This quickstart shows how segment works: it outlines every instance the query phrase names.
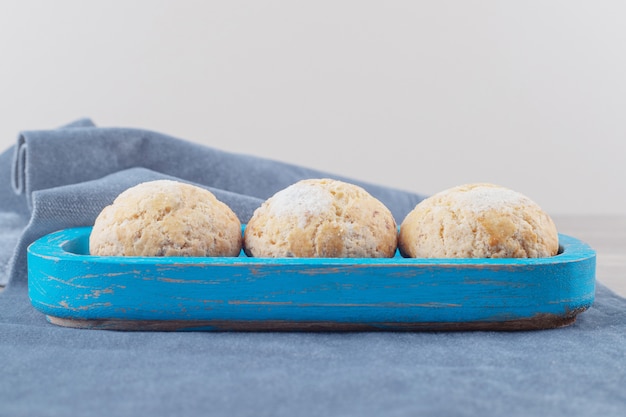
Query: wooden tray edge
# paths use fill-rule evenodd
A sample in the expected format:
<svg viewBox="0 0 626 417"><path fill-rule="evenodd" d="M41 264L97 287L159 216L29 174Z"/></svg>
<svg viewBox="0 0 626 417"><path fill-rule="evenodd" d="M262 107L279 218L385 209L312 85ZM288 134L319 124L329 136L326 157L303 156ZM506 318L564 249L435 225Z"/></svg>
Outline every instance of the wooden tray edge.
<svg viewBox="0 0 626 417"><path fill-rule="evenodd" d="M85 319L65 318L46 315L47 320L51 323L62 327L97 330L136 331L160 331L164 332L181 331L245 332L364 332L387 331L401 332L472 331L514 331L545 330L565 327L574 324L578 314L588 308L582 307L565 315L541 314L528 318L499 321L453 322L437 322L351 323L324 321L301 322L277 320L261 321L199 320L134 320L112 319Z"/></svg>

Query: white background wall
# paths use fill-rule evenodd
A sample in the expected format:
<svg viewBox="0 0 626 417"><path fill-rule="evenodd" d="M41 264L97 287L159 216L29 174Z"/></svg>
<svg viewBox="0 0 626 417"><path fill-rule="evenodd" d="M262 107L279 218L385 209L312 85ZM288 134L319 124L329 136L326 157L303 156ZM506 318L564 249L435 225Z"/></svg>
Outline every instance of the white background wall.
<svg viewBox="0 0 626 417"><path fill-rule="evenodd" d="M621 214L626 203L624 188L626 127L626 1L463 1L147 1L25 1L0 1L0 146L9 148L20 130L54 127L87 115L100 125L147 128L216 147L288 161L375 182L429 194L462 183L478 181L495 182L523 192L554 214L590 213Z"/></svg>

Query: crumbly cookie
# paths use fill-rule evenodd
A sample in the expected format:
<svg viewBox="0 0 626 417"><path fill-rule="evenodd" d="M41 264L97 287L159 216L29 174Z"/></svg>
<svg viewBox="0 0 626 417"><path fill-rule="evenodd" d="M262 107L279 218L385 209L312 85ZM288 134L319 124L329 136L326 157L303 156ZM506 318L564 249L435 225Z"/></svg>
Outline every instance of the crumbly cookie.
<svg viewBox="0 0 626 417"><path fill-rule="evenodd" d="M90 236L90 254L102 256L236 256L240 253L242 244L241 223L233 211L225 204L221 202L209 191L192 185L170 180L158 180L143 183L128 189L120 194L111 205L104 208L97 218Z"/></svg>
<svg viewBox="0 0 626 417"><path fill-rule="evenodd" d="M402 255L408 257L437 258L525 258L546 257L556 255L559 247L557 229L552 219L534 202L527 197L515 191L494 184L478 183L458 186L438 193L420 202L406 217L401 224L398 245Z"/></svg>
<svg viewBox="0 0 626 417"><path fill-rule="evenodd" d="M248 256L261 257L394 257L397 245L397 226L392 214L384 204L372 196L362 188L349 183L328 179L309 179L300 181L278 192L263 203L255 212L246 226L244 237L244 250Z"/></svg>

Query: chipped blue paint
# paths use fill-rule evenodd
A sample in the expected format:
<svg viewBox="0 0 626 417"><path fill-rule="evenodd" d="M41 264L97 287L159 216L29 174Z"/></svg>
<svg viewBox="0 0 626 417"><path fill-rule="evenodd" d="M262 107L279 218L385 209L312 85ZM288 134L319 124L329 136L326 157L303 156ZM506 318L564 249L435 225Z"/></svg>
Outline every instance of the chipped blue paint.
<svg viewBox="0 0 626 417"><path fill-rule="evenodd" d="M98 257L88 255L88 239L91 228L85 227L63 230L46 236L33 243L28 250L29 294L34 308L49 316L65 319L87 320L228 321L238 322L255 321L322 322L367 324L386 323L453 323L494 322L532 318L543 314L565 316L587 309L593 303L595 288L595 252L586 244L570 236L560 235L561 254L548 258L520 259L410 259L399 256L387 259L248 258L242 253L239 257L193 258ZM198 330L213 330L212 326L198 326Z"/></svg>

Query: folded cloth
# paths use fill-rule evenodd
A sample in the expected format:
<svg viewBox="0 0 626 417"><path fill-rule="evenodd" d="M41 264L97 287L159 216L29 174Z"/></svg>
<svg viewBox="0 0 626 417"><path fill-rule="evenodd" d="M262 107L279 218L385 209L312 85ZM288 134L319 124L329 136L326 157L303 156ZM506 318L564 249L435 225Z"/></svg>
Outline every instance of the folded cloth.
<svg viewBox="0 0 626 417"><path fill-rule="evenodd" d="M0 256L0 285L5 285L10 281L26 281L26 247L37 238L56 230L73 226L92 225L98 213L123 190L144 181L166 178L193 183L208 189L233 209L243 223L247 222L255 208L277 191L301 179L327 177L347 181L361 186L388 206L399 222L424 197L417 194L368 183L309 168L244 154L230 153L148 130L124 128L98 128L90 119L82 119L58 129L21 132L15 146L0 156L0 173L7 181L0 186L0 230L6 235L0 244L4 254Z"/></svg>
<svg viewBox="0 0 626 417"><path fill-rule="evenodd" d="M87 120L82 120L62 129L22 132L19 137L13 161L12 184L16 194L25 194L27 204L32 208L32 195L35 191L97 179L113 173L132 168L141 167L184 180L251 197L265 199L281 189L301 179L327 176L352 182L363 187L390 207L395 216L403 216L422 198L418 195L374 185L316 170L248 155L231 153L185 141L152 131L124 128L96 128Z"/></svg>
<svg viewBox="0 0 626 417"><path fill-rule="evenodd" d="M53 326L29 304L24 249L35 238L61 228L92 224L99 210L123 189L148 179L177 178L210 188L245 221L264 198L285 185L303 177L328 175L317 171L248 156L230 154L154 133L130 129L101 129L84 120L73 125L52 131L22 133L17 145L0 156L0 250L5 260L13 259L11 268L0 267L0 271L13 279L0 298L0 416L79 416L172 415L293 416L404 416L427 415L479 416L623 416L626 409L626 300L598 284L595 304L570 327L546 331L502 333L490 332L438 333L289 333L125 332L73 329ZM387 204L398 219L422 198L418 195L366 184L367 188Z"/></svg>

